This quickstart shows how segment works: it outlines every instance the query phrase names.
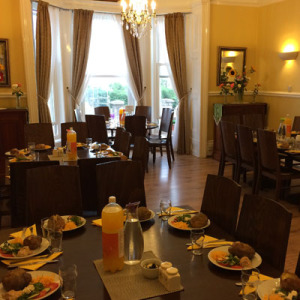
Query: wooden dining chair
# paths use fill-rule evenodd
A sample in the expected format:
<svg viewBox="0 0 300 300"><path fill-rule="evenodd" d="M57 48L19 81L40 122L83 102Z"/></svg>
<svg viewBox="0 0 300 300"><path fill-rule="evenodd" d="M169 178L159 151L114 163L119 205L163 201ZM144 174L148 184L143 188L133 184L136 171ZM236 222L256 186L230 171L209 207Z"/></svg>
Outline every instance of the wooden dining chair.
<svg viewBox="0 0 300 300"><path fill-rule="evenodd" d="M151 108L152 110L151 106L136 106L135 111L135 115L138 116L145 116L148 122L151 122Z"/></svg>
<svg viewBox="0 0 300 300"><path fill-rule="evenodd" d="M83 212L97 212L98 207L97 194L97 188L96 169L96 165L100 163L108 162L116 160L120 160L120 157L106 157L98 158L90 158L78 159L77 164L78 162L80 178L81 193L83 208Z"/></svg>
<svg viewBox="0 0 300 300"><path fill-rule="evenodd" d="M293 121L292 130L293 131L300 131L300 116L295 116Z"/></svg>
<svg viewBox="0 0 300 300"><path fill-rule="evenodd" d="M25 142L26 148L29 142L35 142L35 144L43 144L51 146L53 148L55 144L54 141L54 137L53 132L52 123L32 123L28 124L25 124L24 126Z"/></svg>
<svg viewBox="0 0 300 300"><path fill-rule="evenodd" d="M228 163L233 166L232 167L232 179L236 181L237 175L236 173L238 156L237 147L237 143L235 135L235 127L234 123L229 122L221 120L220 124L221 138L222 145L221 150L221 155L218 174L219 176L223 176L225 167L227 162Z"/></svg>
<svg viewBox="0 0 300 300"><path fill-rule="evenodd" d="M245 194L240 214L236 232L236 240L247 243L253 247L258 254L275 268L280 271L284 270L285 259L289 237L292 215L284 206L274 200L255 195Z"/></svg>
<svg viewBox="0 0 300 300"><path fill-rule="evenodd" d="M133 147L135 139L136 136L140 136L145 137L147 129L146 128L146 117L144 116L137 116L133 115L135 116L125 116L125 130L131 134L131 143L130 143Z"/></svg>
<svg viewBox="0 0 300 300"><path fill-rule="evenodd" d="M246 171L253 171L254 173L252 187L252 193L255 193L255 190L257 182L257 174L258 170L257 159L257 153L255 145L253 141L253 133L251 128L240 124L238 124L236 128L237 128L237 147L238 153L237 157L237 161L236 180L238 184L240 181L240 175L243 171L246 178Z"/></svg>
<svg viewBox="0 0 300 300"><path fill-rule="evenodd" d="M88 130L88 134L90 138L92 138L94 142L103 143L104 143L108 144L108 138L106 125L105 121L105 117L102 115L86 115L86 121Z"/></svg>
<svg viewBox="0 0 300 300"><path fill-rule="evenodd" d="M11 192L11 221L12 227L17 227L26 225L27 213L27 209L26 186L26 170L34 168L42 167L47 166L59 165L59 161L33 161L31 162L18 162L10 164L10 170Z"/></svg>
<svg viewBox="0 0 300 300"><path fill-rule="evenodd" d="M149 150L149 145L148 140L144 137L136 137L132 155L132 160L135 161L140 161L142 164L144 172L148 172L148 168Z"/></svg>
<svg viewBox="0 0 300 300"><path fill-rule="evenodd" d="M295 271L295 273L300 279L300 251L299 254L298 259Z"/></svg>
<svg viewBox="0 0 300 300"><path fill-rule="evenodd" d="M117 151L122 151L120 150L119 150L121 146L121 140L122 134L125 130L125 129L121 127L117 127L116 130L114 142L112 148Z"/></svg>
<svg viewBox="0 0 300 300"><path fill-rule="evenodd" d="M201 208L201 212L207 215L209 219L218 225L227 232L231 234L234 234L236 228L237 222L240 199L241 191L241 186L234 181L229 178L224 177L216 175L208 174L207 177L204 193Z"/></svg>
<svg viewBox="0 0 300 300"><path fill-rule="evenodd" d="M112 161L114 162L101 163L96 166L97 180L98 209L98 214L100 215L103 208L108 202L109 196L116 196L117 203L121 205L124 209L129 202L135 202L139 201L141 206L146 206L146 200L144 184L144 179L143 170L141 162L137 161Z"/></svg>
<svg viewBox="0 0 300 300"><path fill-rule="evenodd" d="M90 137L88 136L88 132L87 125L85 122L67 122L65 123L61 123L61 146L65 146L66 144L67 129L73 128L77 135L77 142L84 143L86 142L86 138Z"/></svg>
<svg viewBox="0 0 300 300"><path fill-rule="evenodd" d="M30 225L34 223L39 223L41 219L55 214L62 215L75 215L82 216L82 203L80 187L79 170L78 166L47 166L27 170L26 175L26 196L28 203L27 225Z"/></svg>
<svg viewBox="0 0 300 300"><path fill-rule="evenodd" d="M279 200L280 198L284 198L283 191L290 189L290 184L291 180L300 178L300 172L296 168L292 168L288 169L280 165L280 157L278 153L277 145L276 140L276 132L258 129L257 139L258 145L258 170L257 183L255 193L258 194L260 189L262 176L265 176L275 181L276 183L275 200Z"/></svg>
<svg viewBox="0 0 300 300"><path fill-rule="evenodd" d="M95 107L94 109L95 115L104 115L105 119L105 121L109 121L110 117L110 110L108 106L98 106L100 107Z"/></svg>
<svg viewBox="0 0 300 300"><path fill-rule="evenodd" d="M115 150L118 151L122 152L125 156L129 157L130 147L131 137L132 137L130 133L126 131L122 131L124 132L121 132L120 142L119 147L114 147ZM139 137L135 137L135 141L137 138Z"/></svg>
<svg viewBox="0 0 300 300"><path fill-rule="evenodd" d="M165 148L166 150L169 169L171 169L171 158L175 160L172 143L172 128L174 112L170 109L164 109L163 111L160 128L159 131L159 135L156 137L151 135L148 139L149 145L149 147L152 153L153 157L153 163L155 163L156 157L156 149L159 148L162 156L162 149Z"/></svg>

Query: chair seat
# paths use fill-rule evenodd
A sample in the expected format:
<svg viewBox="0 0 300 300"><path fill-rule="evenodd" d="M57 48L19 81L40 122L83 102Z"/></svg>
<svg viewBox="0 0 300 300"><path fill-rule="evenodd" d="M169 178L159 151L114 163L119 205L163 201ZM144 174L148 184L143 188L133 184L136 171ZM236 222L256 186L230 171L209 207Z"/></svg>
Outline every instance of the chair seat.
<svg viewBox="0 0 300 300"><path fill-rule="evenodd" d="M166 139L161 139L157 138L155 139L149 138L148 141L150 147L155 146L166 145L167 141Z"/></svg>

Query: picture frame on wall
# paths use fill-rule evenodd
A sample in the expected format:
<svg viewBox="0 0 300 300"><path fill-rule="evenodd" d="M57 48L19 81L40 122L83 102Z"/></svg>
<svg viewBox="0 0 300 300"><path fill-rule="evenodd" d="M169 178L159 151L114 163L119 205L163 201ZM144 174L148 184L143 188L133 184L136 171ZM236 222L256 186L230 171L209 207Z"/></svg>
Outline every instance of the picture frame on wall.
<svg viewBox="0 0 300 300"><path fill-rule="evenodd" d="M0 87L9 87L11 86L10 77L9 55L9 52L8 39L0 39Z"/></svg>

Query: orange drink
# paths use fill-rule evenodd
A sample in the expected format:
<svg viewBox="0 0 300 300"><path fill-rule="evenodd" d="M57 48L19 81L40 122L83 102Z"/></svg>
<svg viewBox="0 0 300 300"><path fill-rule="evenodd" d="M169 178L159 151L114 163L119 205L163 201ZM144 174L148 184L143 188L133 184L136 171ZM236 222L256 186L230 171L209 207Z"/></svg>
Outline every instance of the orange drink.
<svg viewBox="0 0 300 300"><path fill-rule="evenodd" d="M68 130L67 131L67 149L66 149L68 157L71 160L76 160L77 158L77 135L75 131L74 131L72 127Z"/></svg>
<svg viewBox="0 0 300 300"><path fill-rule="evenodd" d="M103 208L102 213L102 240L103 262L103 266L105 271L109 271L113 273L118 270L122 270L124 263L124 238L123 223L124 219L123 210L121 206L116 203L115 197L109 197L109 203Z"/></svg>

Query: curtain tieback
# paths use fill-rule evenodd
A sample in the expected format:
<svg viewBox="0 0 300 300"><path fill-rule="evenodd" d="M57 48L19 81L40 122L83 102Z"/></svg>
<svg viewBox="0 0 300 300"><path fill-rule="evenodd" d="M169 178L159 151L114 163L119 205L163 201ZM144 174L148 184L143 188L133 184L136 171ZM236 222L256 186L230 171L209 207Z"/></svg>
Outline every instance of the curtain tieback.
<svg viewBox="0 0 300 300"><path fill-rule="evenodd" d="M139 98L137 102L139 106L140 102L143 100L145 94L146 88L147 87L144 87L141 97Z"/></svg>
<svg viewBox="0 0 300 300"><path fill-rule="evenodd" d="M185 93L179 100L180 103L186 96L187 96L192 92L192 88L190 88L190 90Z"/></svg>
<svg viewBox="0 0 300 300"><path fill-rule="evenodd" d="M38 99L42 101L40 102L43 102L46 106L48 104L48 100L44 98L40 95L38 95Z"/></svg>

